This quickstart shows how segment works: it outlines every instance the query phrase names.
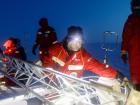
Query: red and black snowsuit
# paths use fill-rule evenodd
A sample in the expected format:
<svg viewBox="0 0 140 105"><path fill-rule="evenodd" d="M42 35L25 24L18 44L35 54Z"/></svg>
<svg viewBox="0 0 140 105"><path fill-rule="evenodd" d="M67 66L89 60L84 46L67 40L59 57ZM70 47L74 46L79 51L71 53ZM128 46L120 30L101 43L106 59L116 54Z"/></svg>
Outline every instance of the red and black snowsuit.
<svg viewBox="0 0 140 105"><path fill-rule="evenodd" d="M40 28L37 33L36 42L36 46L39 46L39 49L40 53L39 51L40 57L41 61L42 59L42 57L47 54L47 51L49 47L53 44L57 42L57 38L55 30L51 27L49 26L41 28Z"/></svg>
<svg viewBox="0 0 140 105"><path fill-rule="evenodd" d="M3 54L13 57L24 60L26 60L26 54L24 48L21 46L17 46L16 43L15 44L13 40L8 40L4 43L4 45L6 48L3 52ZM6 77L4 77L3 80L4 80L6 84L4 85L9 86L14 86L18 85L16 84L8 78ZM6 43L9 41L12 42L7 46L9 47L6 47ZM6 62L9 60L5 58L4 57L3 61ZM16 75L15 74L14 70L11 75L12 76ZM7 71L9 70L8 68ZM23 77L25 77L24 75Z"/></svg>
<svg viewBox="0 0 140 105"><path fill-rule="evenodd" d="M17 47L8 48L3 51L3 54L14 57L19 59L26 60L26 54L23 47L20 46L20 47L17 48Z"/></svg>
<svg viewBox="0 0 140 105"><path fill-rule="evenodd" d="M130 69L130 73L131 79L134 84L140 84L140 16L136 14L131 14L128 18L124 26L122 37L122 45L121 49L124 53L124 51L128 52L129 59Z"/></svg>
<svg viewBox="0 0 140 105"><path fill-rule="evenodd" d="M107 68L106 69L105 65L96 60L97 59L92 58L90 54L86 52L86 50L82 48L82 49L78 51L71 54L69 54L67 50L64 47L62 43L58 43L49 48L49 56L45 56L43 60L43 66L48 67L54 68L56 70L60 70L58 71L71 75L75 75L73 76L79 77L83 76L83 72L86 70L89 70L96 74L98 74L100 76L114 78L116 78L117 74L118 74L116 70L111 67Z"/></svg>

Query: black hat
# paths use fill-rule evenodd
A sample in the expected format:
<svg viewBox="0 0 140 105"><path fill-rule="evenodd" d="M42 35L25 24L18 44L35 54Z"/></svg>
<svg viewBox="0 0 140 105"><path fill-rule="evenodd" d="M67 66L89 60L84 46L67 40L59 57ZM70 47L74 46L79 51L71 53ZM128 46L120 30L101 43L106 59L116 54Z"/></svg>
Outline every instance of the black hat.
<svg viewBox="0 0 140 105"><path fill-rule="evenodd" d="M70 26L67 31L67 34L68 36L73 34L74 33L79 33L79 35L83 35L83 31L81 27L79 26Z"/></svg>
<svg viewBox="0 0 140 105"><path fill-rule="evenodd" d="M140 0L132 0L131 3L131 8L133 12L139 10L140 10Z"/></svg>
<svg viewBox="0 0 140 105"><path fill-rule="evenodd" d="M48 26L48 19L44 17L39 20L39 25L42 26Z"/></svg>
<svg viewBox="0 0 140 105"><path fill-rule="evenodd" d="M68 41L74 38L81 38L79 39L83 40L83 31L81 27L79 26L70 26L67 30L67 36L66 37L67 41Z"/></svg>

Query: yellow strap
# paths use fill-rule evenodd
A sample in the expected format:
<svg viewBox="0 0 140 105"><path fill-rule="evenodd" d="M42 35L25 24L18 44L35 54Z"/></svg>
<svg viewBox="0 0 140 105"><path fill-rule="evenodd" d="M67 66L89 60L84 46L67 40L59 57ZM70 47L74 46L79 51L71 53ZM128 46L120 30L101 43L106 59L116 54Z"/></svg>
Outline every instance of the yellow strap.
<svg viewBox="0 0 140 105"><path fill-rule="evenodd" d="M123 50L122 49L121 54L127 54L127 51Z"/></svg>

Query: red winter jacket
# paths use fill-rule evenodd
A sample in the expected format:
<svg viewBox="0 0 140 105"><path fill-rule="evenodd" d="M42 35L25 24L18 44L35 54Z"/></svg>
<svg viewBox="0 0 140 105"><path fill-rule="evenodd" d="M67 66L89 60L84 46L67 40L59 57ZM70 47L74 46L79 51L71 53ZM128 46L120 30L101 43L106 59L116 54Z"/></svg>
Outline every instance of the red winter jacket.
<svg viewBox="0 0 140 105"><path fill-rule="evenodd" d="M124 28L122 36L122 46L121 50L123 51L127 51L129 56L130 71L131 79L132 80L134 84L140 84L140 16L139 16L135 14L131 14L128 18L124 26Z"/></svg>
<svg viewBox="0 0 140 105"><path fill-rule="evenodd" d="M17 47L19 48L13 47L12 48L8 48L3 51L3 54L11 56L17 58L24 60L26 60L26 54L23 47Z"/></svg>
<svg viewBox="0 0 140 105"><path fill-rule="evenodd" d="M61 43L58 43L54 45L49 49L49 56L45 56L43 62L43 66L47 67L51 67L64 73L72 75L79 77L81 77L83 74L84 70L89 70L101 76L107 77L114 78L118 75L117 74L116 70L110 67L109 68L105 68L105 65L96 60L97 59L92 58L90 54L86 52L86 50L82 48L80 51L76 52L72 53L74 54L69 55L67 51L66 51Z"/></svg>

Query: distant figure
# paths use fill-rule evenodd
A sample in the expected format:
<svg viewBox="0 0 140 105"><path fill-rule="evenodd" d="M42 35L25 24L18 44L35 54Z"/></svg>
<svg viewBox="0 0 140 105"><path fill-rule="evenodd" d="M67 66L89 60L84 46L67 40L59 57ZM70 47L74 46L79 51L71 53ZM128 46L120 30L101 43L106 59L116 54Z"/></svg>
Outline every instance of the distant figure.
<svg viewBox="0 0 140 105"><path fill-rule="evenodd" d="M49 67L59 71L78 78L83 77L83 74L85 70L88 70L95 74L103 77L114 78L118 78L119 76L119 75L118 71L110 66L108 68L103 64L101 63L90 55L83 47L83 31L81 27L77 26L70 26L67 31L67 34L62 43L57 43L50 47L48 52L49 54L44 57L43 62L43 66L45 67Z"/></svg>
<svg viewBox="0 0 140 105"><path fill-rule="evenodd" d="M127 20L124 25L122 36L122 40L121 53L121 57L124 63L127 63L127 55L128 55L130 67L130 77L135 89L139 91L140 91L140 0L132 0L131 3L131 8L132 14L129 15Z"/></svg>
<svg viewBox="0 0 140 105"><path fill-rule="evenodd" d="M20 40L16 38L10 37L12 38L7 39L4 43L4 45L3 43L4 49L3 54L11 56L19 59L26 60L27 60L26 54L24 49L20 44Z"/></svg>
<svg viewBox="0 0 140 105"><path fill-rule="evenodd" d="M32 52L35 56L36 55L36 51L37 47L39 47L39 51L40 59L42 62L42 57L47 54L48 54L48 48L53 44L57 42L57 38L56 33L54 29L55 28L53 28L48 25L48 21L47 18L41 18L39 21L40 28L39 29L36 36L36 40L34 46L33 44Z"/></svg>

